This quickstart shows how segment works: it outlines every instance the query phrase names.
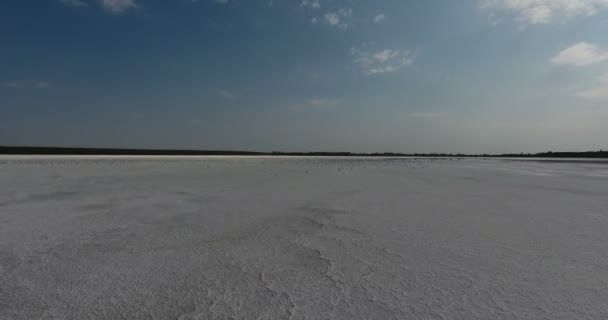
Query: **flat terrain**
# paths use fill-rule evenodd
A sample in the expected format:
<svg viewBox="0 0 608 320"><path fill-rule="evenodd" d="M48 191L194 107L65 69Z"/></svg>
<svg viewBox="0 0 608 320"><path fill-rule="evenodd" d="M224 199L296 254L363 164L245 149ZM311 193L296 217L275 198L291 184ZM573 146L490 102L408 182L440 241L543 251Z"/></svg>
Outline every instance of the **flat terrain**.
<svg viewBox="0 0 608 320"><path fill-rule="evenodd" d="M608 164L596 162L407 159L171 157L6 157L0 157L0 319L432 319L608 319Z"/></svg>

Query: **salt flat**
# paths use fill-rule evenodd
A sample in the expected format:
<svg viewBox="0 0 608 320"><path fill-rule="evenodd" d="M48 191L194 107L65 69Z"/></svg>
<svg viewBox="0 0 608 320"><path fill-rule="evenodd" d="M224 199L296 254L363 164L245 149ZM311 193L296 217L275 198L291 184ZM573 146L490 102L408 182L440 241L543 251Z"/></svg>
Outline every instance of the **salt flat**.
<svg viewBox="0 0 608 320"><path fill-rule="evenodd" d="M599 162L551 162L490 160L267 158L193 157L7 157L0 158L0 319L517 319L608 319L608 164Z"/></svg>

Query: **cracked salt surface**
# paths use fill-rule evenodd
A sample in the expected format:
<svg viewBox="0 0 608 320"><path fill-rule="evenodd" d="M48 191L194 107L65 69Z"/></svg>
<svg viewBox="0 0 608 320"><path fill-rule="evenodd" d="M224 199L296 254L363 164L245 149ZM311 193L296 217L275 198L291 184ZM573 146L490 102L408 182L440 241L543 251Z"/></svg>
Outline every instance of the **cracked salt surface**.
<svg viewBox="0 0 608 320"><path fill-rule="evenodd" d="M608 319L608 181L606 164L589 162L544 162L488 160L265 158L199 157L1 157L0 162L0 319L463 319Z"/></svg>

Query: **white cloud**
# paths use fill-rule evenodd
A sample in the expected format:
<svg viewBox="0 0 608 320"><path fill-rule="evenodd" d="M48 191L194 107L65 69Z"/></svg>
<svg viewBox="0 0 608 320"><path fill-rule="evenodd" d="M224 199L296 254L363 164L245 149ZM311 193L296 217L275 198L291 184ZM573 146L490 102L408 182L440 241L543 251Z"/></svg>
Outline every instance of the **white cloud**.
<svg viewBox="0 0 608 320"><path fill-rule="evenodd" d="M351 53L354 57L354 61L362 70L364 74L369 75L389 73L398 71L412 64L414 60L414 57L409 50L396 50L386 49L375 51L368 50L366 45L363 45L362 48L352 48Z"/></svg>
<svg viewBox="0 0 608 320"><path fill-rule="evenodd" d="M340 22L340 18L338 14L336 13L327 13L324 18L326 23L332 25L338 25Z"/></svg>
<svg viewBox="0 0 608 320"><path fill-rule="evenodd" d="M339 28L344 30L348 29L349 25L348 23L344 22L344 19L351 17L353 12L351 8L344 8L334 12L330 12L325 14L323 20L325 24Z"/></svg>
<svg viewBox="0 0 608 320"><path fill-rule="evenodd" d="M580 42L565 49L560 52L550 60L554 64L562 65L583 66L589 65L605 61L608 57L608 50L600 48L598 46L584 42Z"/></svg>
<svg viewBox="0 0 608 320"><path fill-rule="evenodd" d="M373 23L378 23L384 21L386 18L385 14L379 14L375 16L373 20L375 22Z"/></svg>
<svg viewBox="0 0 608 320"><path fill-rule="evenodd" d="M566 18L578 16L593 16L601 10L608 8L608 0L481 0L481 7L485 10L489 11L492 18L496 22L496 16L503 15L511 16L524 29L527 25L538 24L545 24L550 22L557 18Z"/></svg>
<svg viewBox="0 0 608 320"><path fill-rule="evenodd" d="M112 13L117 14L121 13L127 10L137 8L136 0L98 0L101 6L106 10ZM80 8L88 6L88 0L58 0L65 5ZM223 1L227 2L229 0L214 0L217 1ZM189 0L195 2L198 0Z"/></svg>
<svg viewBox="0 0 608 320"><path fill-rule="evenodd" d="M320 0L302 0L301 2L301 6L303 7L307 7L317 9L321 7L320 2Z"/></svg>
<svg viewBox="0 0 608 320"><path fill-rule="evenodd" d="M86 7L87 5L87 3L81 0L60 0L60 2L68 6L77 7Z"/></svg>
<svg viewBox="0 0 608 320"><path fill-rule="evenodd" d="M129 9L132 9L137 8L137 3L136 5L135 0L100 0L103 7L107 10L111 12L116 14L121 13Z"/></svg>

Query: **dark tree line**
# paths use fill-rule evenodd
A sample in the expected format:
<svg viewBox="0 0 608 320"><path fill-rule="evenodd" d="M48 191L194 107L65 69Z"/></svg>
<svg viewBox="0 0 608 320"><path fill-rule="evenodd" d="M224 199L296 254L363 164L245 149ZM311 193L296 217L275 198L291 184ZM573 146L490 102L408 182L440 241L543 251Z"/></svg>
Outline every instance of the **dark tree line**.
<svg viewBox="0 0 608 320"><path fill-rule="evenodd" d="M237 156L249 156L254 155L277 156L323 156L330 157L334 156L353 157L433 157L442 158L447 157L451 158L484 157L488 158L497 157L520 158L608 158L608 151L566 152L553 152L553 151L537 153L501 154L473 154L451 153L415 153L411 154L399 153L362 153L340 152L260 152L238 151L204 150L173 150L151 149L129 149L107 148L77 148L55 147L30 147L8 146L0 146L0 154L27 155L152 155L185 156L220 155Z"/></svg>
<svg viewBox="0 0 608 320"><path fill-rule="evenodd" d="M195 150L172 150L150 149L128 149L106 148L78 148L56 147L26 147L4 146L0 146L0 154L27 155L172 155L177 156L186 155L190 155L194 156L199 155L260 155L263 154L258 152L236 151Z"/></svg>

